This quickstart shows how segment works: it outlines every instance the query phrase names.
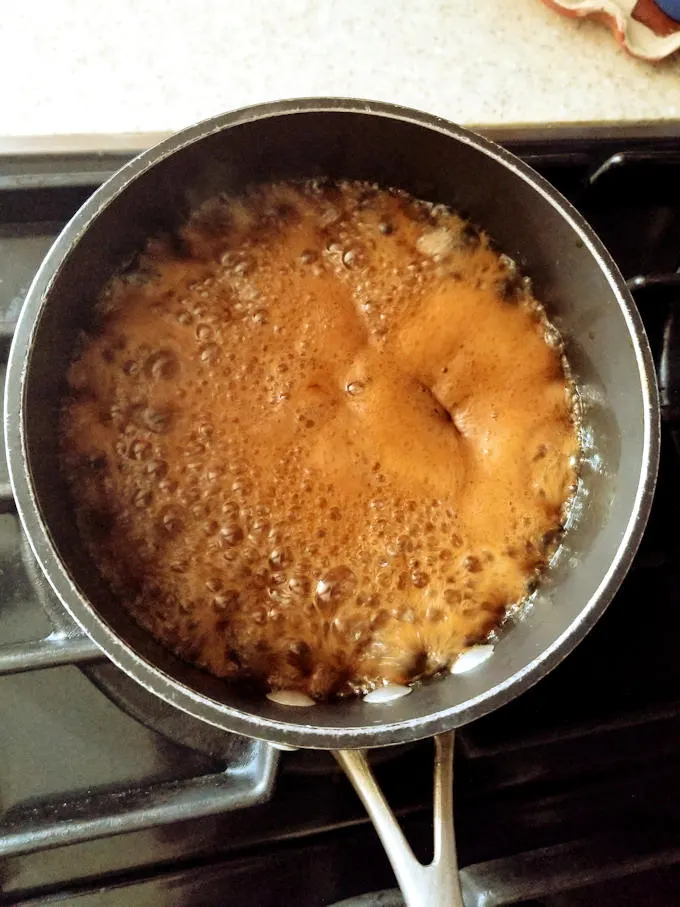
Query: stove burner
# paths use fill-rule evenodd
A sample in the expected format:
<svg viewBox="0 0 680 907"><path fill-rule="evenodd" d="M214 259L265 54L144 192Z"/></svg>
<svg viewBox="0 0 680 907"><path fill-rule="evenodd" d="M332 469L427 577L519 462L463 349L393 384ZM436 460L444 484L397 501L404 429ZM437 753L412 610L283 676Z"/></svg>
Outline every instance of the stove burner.
<svg viewBox="0 0 680 907"><path fill-rule="evenodd" d="M520 699L458 732L456 816L463 883L469 903L572 902L568 891L589 885L582 903L680 903L680 851L673 830L678 822L680 727L680 543L676 503L680 498L680 197L680 128L669 123L654 136L619 132L603 136L516 136L510 146L567 196L593 225L630 283L657 359L663 418L661 468L653 512L633 569L603 619L571 657ZM226 890L233 907L251 907L254 891L261 907L330 903L376 888L389 900L394 879L360 803L328 753L305 751L280 754L282 768L271 796L277 756L269 746L222 733L163 704L102 659L55 600L21 537L8 479L0 458L0 614L9 633L0 647L0 674L76 664L92 683L73 671L46 671L2 680L0 702L19 726L3 721L0 773L4 811L0 817L0 857L14 857L3 864L1 901L24 902L63 897L75 905L146 903L223 903ZM80 204L124 159L105 155L6 159L0 157L0 350L6 354L23 294L51 240ZM416 851L431 846L431 744L424 743L372 752L379 781ZM100 771L102 739L89 737L89 727L114 712L109 764L128 758L114 789ZM118 723L129 732L131 721L112 709L96 689L154 732L118 738ZM69 764L69 773L30 772L53 755ZM39 602L56 629L47 639L21 642L45 631ZM25 771L17 741L35 743ZM663 883L671 894L666 901L657 898ZM375 905L374 901L355 899L351 907ZM55 703L69 714L46 714ZM54 694L40 700L55 678Z"/></svg>
<svg viewBox="0 0 680 907"><path fill-rule="evenodd" d="M246 738L225 732L178 710L146 690L114 665L103 659L81 665L81 670L108 698L129 715L173 742L191 749L220 762L227 763L242 762L253 744ZM22 558L36 595L57 631L70 632L73 628L73 622L45 581L26 539L22 537Z"/></svg>
<svg viewBox="0 0 680 907"><path fill-rule="evenodd" d="M128 784L122 789L106 787L33 800L8 809L0 819L0 858L27 854L54 847L106 838L123 833L173 824L181 820L222 814L261 802L271 796L278 755L266 744L233 735L223 734L172 709L152 696L110 664L94 660L94 653L48 586L22 533L3 526L3 562L14 570L23 563L23 577L52 624L53 632L41 641L0 647L0 675L87 660L91 679L123 710L166 738L211 758L207 768L204 759L195 775L187 777L193 766L174 765L174 779ZM6 572L0 567L0 578ZM17 520L9 514L5 519Z"/></svg>

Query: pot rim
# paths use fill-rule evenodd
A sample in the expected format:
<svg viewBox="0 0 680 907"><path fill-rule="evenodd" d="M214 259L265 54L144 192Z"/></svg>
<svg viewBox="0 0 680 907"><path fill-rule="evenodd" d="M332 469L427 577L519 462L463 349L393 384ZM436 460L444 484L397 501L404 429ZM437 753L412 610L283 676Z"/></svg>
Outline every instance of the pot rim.
<svg viewBox="0 0 680 907"><path fill-rule="evenodd" d="M10 479L17 508L34 554L67 612L117 666L152 693L196 717L225 730L285 745L330 749L388 745L420 739L456 727L499 707L535 683L561 661L588 632L612 599L628 569L642 537L651 506L658 468L660 420L655 368L641 319L617 266L586 220L541 176L509 152L486 139L437 116L386 103L346 98L303 98L260 104L213 117L183 130L138 155L119 170L90 197L63 230L45 258L30 287L17 324L8 361L5 400L5 436ZM393 118L445 134L489 157L527 183L559 213L590 252L604 274L623 314L635 352L644 403L643 452L634 503L615 555L592 596L569 627L555 641L515 674L474 698L421 717L377 725L350 727L319 727L304 723L309 714L305 709L285 709L286 720L257 716L218 702L175 680L139 655L110 628L77 587L52 542L48 526L44 523L28 463L24 403L29 373L29 358L36 326L60 268L93 219L149 169L183 148L222 130L261 119L320 112L336 112Z"/></svg>

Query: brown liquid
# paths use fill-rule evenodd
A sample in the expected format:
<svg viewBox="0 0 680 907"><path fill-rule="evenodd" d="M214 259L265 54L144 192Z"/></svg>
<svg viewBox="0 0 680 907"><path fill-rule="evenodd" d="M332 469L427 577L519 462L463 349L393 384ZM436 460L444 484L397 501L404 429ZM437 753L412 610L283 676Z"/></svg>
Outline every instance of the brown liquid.
<svg viewBox="0 0 680 907"><path fill-rule="evenodd" d="M578 441L569 382L554 331L510 261L493 250L488 240L447 209L359 183L309 184L256 187L240 200L216 199L202 208L183 231L183 243L151 242L136 272L113 281L100 301L98 330L84 340L67 374L71 392L63 407L61 451L83 540L110 585L138 621L178 654L221 677L252 677L267 688L301 690L321 699L432 674L450 665L462 648L488 637L547 560L574 484Z"/></svg>

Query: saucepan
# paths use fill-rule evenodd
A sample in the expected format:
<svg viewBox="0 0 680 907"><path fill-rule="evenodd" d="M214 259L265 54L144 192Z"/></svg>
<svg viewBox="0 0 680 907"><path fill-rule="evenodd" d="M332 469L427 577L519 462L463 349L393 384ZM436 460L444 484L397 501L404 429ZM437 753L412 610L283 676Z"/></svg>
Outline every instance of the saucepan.
<svg viewBox="0 0 680 907"><path fill-rule="evenodd" d="M461 905L451 813L453 729L487 713L527 690L569 653L602 614L628 569L642 534L652 499L658 459L659 412L654 367L641 320L616 266L583 218L542 178L502 148L445 120L391 105L354 100L312 99L274 103L225 114L183 131L130 161L89 199L60 235L33 282L21 313L9 359L6 395L6 435L10 474L19 512L38 563L66 609L111 661L155 696L221 729L285 746L332 749L364 802L383 841L408 905ZM56 459L56 424L65 371L77 333L89 323L95 298L108 278L140 249L149 235L178 227L196 205L221 190L236 191L252 181L322 176L369 180L454 206L488 231L506 253L519 262L563 336L582 405L582 451L578 489L563 541L531 601L498 635L492 657L469 672L433 679L397 701L369 704L359 699L297 708L278 704L223 683L176 658L147 635L115 600L81 546ZM435 854L433 863L423 867L415 859L372 776L363 751L367 748L404 743L435 736Z"/></svg>

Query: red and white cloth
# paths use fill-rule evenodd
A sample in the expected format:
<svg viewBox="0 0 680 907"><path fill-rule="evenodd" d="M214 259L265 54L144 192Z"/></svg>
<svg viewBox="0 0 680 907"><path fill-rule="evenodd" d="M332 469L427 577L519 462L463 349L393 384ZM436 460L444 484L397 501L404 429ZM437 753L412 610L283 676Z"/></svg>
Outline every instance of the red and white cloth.
<svg viewBox="0 0 680 907"><path fill-rule="evenodd" d="M659 61L680 50L680 22L668 16L654 0L542 0L549 6L562 14L574 17L592 17L608 24L618 42L633 56L650 61Z"/></svg>

